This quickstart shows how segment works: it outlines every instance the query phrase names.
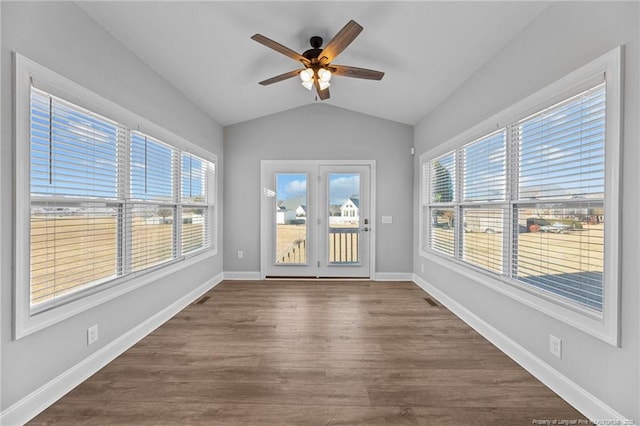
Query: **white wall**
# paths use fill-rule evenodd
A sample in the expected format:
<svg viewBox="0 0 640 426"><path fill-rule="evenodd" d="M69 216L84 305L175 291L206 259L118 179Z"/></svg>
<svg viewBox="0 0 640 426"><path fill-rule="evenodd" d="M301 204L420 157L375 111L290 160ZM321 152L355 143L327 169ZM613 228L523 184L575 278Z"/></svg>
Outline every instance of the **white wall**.
<svg viewBox="0 0 640 426"><path fill-rule="evenodd" d="M302 107L227 127L224 131L225 161L226 167L225 178L224 271L255 272L260 271L260 160L327 160L372 159L377 161L377 213L376 226L377 238L375 271L410 273L412 269L412 258L411 251L413 224L411 189L413 185L413 172L410 148L413 143L413 127L381 119L319 103ZM393 224L380 224L381 215L393 215ZM237 250L244 250L244 259L237 260Z"/></svg>
<svg viewBox="0 0 640 426"><path fill-rule="evenodd" d="M222 171L222 128L99 26L71 2L1 2L2 14L1 89L0 213L0 268L1 292L2 394L1 409L6 409L124 334L222 271L221 254L81 314L17 341L12 340L12 278L13 249L11 240L13 215L12 194L13 187L12 82L12 51L16 51L166 129L217 154L220 161L218 172ZM100 328L100 341L88 348L86 344L86 328L97 323ZM222 214L219 210L217 229L221 230ZM220 178L218 193L222 198L222 183Z"/></svg>
<svg viewBox="0 0 640 426"><path fill-rule="evenodd" d="M639 66L638 3L586 2L566 2L551 5L500 52L489 61L451 96L415 127L416 163L414 186L415 218L414 227L418 230L418 156L495 114L619 45L625 45L625 55L622 202L622 262L621 348L614 347L468 279L448 269L419 256L417 234L414 239L414 261L415 273L467 309L627 418L640 419L638 386L639 344L638 286L639 266L638 257L640 230L638 223L639 200L638 196L640 147L639 138ZM549 354L549 333L563 339L563 356L560 360ZM423 264L426 272L420 272Z"/></svg>

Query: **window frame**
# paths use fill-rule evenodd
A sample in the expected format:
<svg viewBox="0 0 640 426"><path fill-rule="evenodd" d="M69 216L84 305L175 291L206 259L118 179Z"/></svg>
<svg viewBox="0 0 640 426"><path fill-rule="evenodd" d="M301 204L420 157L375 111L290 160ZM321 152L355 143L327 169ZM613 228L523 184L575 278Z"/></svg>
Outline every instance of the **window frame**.
<svg viewBox="0 0 640 426"><path fill-rule="evenodd" d="M30 211L31 207L30 154L30 98L32 85L64 100L114 121L128 128L127 137L135 131L149 136L175 149L179 158L184 152L212 163L213 173L217 173L217 156L203 148L180 137L31 60L14 51L14 98L15 152L14 175L15 179L14 234L15 262L14 289L14 339L19 339L40 330L174 273L218 254L217 233L217 203L215 187L218 181L217 175L213 174L208 182L206 207L207 211L209 247L199 249L154 266L114 278L101 285L95 285L63 299L63 303L54 303L44 309L33 309L30 302L31 293L30 272ZM154 203L174 205L180 208L184 205L177 190L172 201ZM177 161L178 178L173 181L180 181L180 161ZM127 200L128 205L134 205L141 200Z"/></svg>
<svg viewBox="0 0 640 426"><path fill-rule="evenodd" d="M619 318L620 263L620 152L622 109L622 48L618 47L442 144L420 155L420 229L419 256L449 268L455 267L457 273L589 334L614 346L619 346L620 336ZM458 152L471 143L487 136L502 128L508 129L519 121L561 101L597 85L598 80L602 81L603 74L606 86L605 175L604 209L606 213L604 244L603 307L601 314L510 278L509 269L501 275L465 262L458 255L461 236L456 239L456 256L452 257L429 248L429 242L424 240L429 236L428 220L423 216L432 204L430 200L429 162L451 152ZM508 215L505 219L504 235L511 241L512 225L509 220L514 206L520 203L507 182L507 200L499 203L508 205ZM464 202L460 193L464 190L457 185L458 193L456 200L456 216L468 204L485 204ZM517 161L511 158L514 150L507 147L507 173ZM510 256L510 251L502 253L506 259ZM456 182L460 184L461 176L455 176ZM510 134L506 143L510 144Z"/></svg>

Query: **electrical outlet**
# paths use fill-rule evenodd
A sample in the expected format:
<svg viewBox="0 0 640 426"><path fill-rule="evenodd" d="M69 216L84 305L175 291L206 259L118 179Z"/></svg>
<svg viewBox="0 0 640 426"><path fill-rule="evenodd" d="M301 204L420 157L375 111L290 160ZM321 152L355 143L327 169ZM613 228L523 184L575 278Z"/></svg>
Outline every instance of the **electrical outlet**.
<svg viewBox="0 0 640 426"><path fill-rule="evenodd" d="M244 255L242 250L238 250L237 253L237 259L243 259Z"/></svg>
<svg viewBox="0 0 640 426"><path fill-rule="evenodd" d="M425 270L424 269L424 263L421 262L421 271L423 274Z"/></svg>
<svg viewBox="0 0 640 426"><path fill-rule="evenodd" d="M562 358L562 340L556 336L550 335L550 351L551 353L559 358Z"/></svg>
<svg viewBox="0 0 640 426"><path fill-rule="evenodd" d="M97 324L92 326L87 329L87 345L91 345L97 341L98 339L98 326Z"/></svg>

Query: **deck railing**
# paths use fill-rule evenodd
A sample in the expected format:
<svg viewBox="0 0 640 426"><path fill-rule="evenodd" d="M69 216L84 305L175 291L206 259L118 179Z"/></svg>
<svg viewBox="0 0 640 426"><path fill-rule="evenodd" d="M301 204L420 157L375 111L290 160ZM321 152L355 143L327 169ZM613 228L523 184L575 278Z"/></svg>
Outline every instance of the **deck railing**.
<svg viewBox="0 0 640 426"><path fill-rule="evenodd" d="M329 263L357 263L359 260L359 228L352 228L330 227L329 230Z"/></svg>
<svg viewBox="0 0 640 426"><path fill-rule="evenodd" d="M293 242L290 246L283 250L278 254L276 263L281 264L302 264L306 263L306 239L301 239Z"/></svg>
<svg viewBox="0 0 640 426"><path fill-rule="evenodd" d="M359 262L359 228L337 228L329 227L329 263L339 263L346 264ZM288 247L283 250L278 254L276 264L305 264L307 260L306 255L306 239L301 239L295 241Z"/></svg>

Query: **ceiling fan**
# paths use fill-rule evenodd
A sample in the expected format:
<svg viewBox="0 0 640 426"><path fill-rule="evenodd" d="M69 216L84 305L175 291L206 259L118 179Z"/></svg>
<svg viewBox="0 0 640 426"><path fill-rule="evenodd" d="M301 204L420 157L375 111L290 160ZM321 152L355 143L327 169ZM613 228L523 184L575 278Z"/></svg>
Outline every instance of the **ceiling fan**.
<svg viewBox="0 0 640 426"><path fill-rule="evenodd" d="M329 90L331 75L374 80L382 80L384 72L361 68L331 64L335 59L359 34L364 28L351 19L327 44L322 50L323 38L315 36L310 38L311 49L299 54L291 49L260 34L255 34L251 39L301 63L304 68L291 71L260 82L258 83L264 86L288 79L299 75L303 86L309 90L315 87L317 93L322 101L330 97Z"/></svg>

